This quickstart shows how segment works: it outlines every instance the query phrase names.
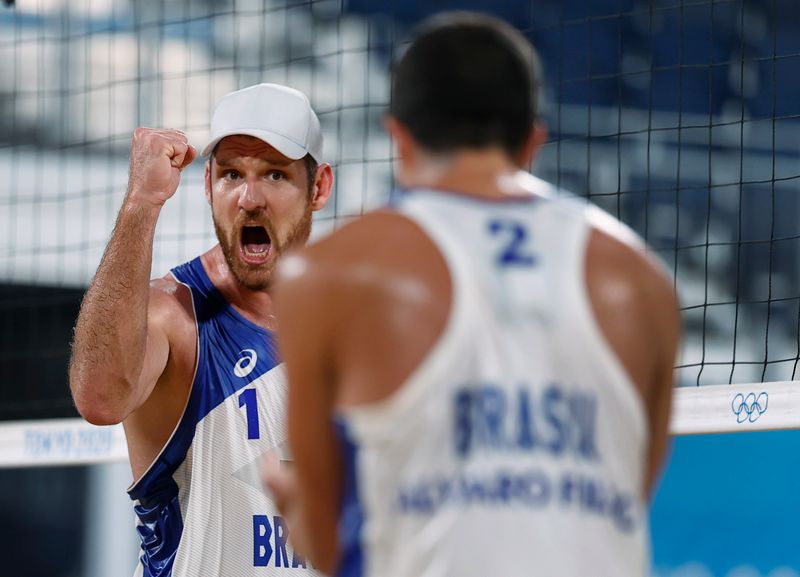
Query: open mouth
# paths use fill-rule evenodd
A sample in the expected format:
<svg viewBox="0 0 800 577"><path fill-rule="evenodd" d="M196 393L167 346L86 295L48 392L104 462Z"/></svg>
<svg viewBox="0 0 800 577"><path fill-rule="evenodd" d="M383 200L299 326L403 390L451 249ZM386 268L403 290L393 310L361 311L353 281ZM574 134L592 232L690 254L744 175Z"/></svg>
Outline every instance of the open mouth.
<svg viewBox="0 0 800 577"><path fill-rule="evenodd" d="M262 263L266 261L270 254L271 244L271 239L265 227L257 225L244 225L241 230L241 250L243 258L248 262L256 264Z"/></svg>

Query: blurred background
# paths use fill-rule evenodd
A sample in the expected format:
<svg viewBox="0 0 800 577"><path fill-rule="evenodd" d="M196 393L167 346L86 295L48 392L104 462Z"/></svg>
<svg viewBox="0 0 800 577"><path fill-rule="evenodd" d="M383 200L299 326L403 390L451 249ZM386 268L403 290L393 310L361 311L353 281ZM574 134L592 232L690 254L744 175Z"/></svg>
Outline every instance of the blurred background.
<svg viewBox="0 0 800 577"><path fill-rule="evenodd" d="M18 0L0 11L0 421L75 418L66 376L71 333L83 292L98 264L126 188L129 141L136 125L184 129L196 147L204 145L213 106L224 93L258 82L282 82L308 93L325 133L325 156L336 171L336 197L314 223L318 235L384 202L391 188L392 150L380 123L387 106L389 59L414 24L429 14L452 8L479 10L503 17L524 32L538 48L545 68L545 118L551 135L533 169L536 174L603 207L642 233L674 277L683 307L685 340L678 371L681 386L794 380L800 358L800 145L800 4L794 0L240 0ZM800 504L786 481L799 473L796 432L680 438L653 512L655 575L675 577L795 577L800 574L800 554L793 544ZM128 575L134 567L137 547L131 507L124 492L131 479L126 463L60 468L0 468L0 556L9 575L66 577ZM153 277L206 250L216 241L202 190L202 163L186 170L179 192L166 206L157 231ZM24 451L46 451L55 442L27 425Z"/></svg>

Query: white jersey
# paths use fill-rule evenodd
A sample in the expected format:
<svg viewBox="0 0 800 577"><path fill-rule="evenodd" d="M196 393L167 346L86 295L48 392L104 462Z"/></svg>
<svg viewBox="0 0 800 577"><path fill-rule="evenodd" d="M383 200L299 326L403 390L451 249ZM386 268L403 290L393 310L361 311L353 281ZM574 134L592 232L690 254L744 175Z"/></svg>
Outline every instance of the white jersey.
<svg viewBox="0 0 800 577"><path fill-rule="evenodd" d="M191 290L198 336L197 365L190 394L182 417L166 446L141 478L129 490L137 517L137 528L142 544L136 577L301 577L313 574L307 563L288 546L289 528L260 484L260 468L266 459L279 465L287 439L286 422L286 379L273 334L244 318L225 300L207 276L199 257L172 270L173 276Z"/></svg>
<svg viewBox="0 0 800 577"><path fill-rule="evenodd" d="M343 555L339 575L379 577L531 577L642 577L648 572L649 546L643 488L648 439L647 417L641 398L601 332L591 309L584 277L587 242L594 224L619 226L620 236L633 234L609 216L576 200L531 198L490 201L440 191L416 190L403 194L395 209L419 225L437 246L448 266L452 285L452 305L444 332L404 385L384 402L340 411L337 417L347 467L340 536ZM551 197L549 185L536 179L536 186Z"/></svg>

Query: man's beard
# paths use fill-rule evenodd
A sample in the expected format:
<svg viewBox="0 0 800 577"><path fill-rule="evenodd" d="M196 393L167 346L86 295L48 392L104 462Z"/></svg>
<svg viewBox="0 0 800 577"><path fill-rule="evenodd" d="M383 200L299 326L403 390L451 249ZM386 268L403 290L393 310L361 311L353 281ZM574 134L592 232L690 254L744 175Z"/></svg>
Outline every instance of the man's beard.
<svg viewBox="0 0 800 577"><path fill-rule="evenodd" d="M250 290L261 291L268 289L271 283L273 270L279 261L282 254L291 248L304 245L307 241L310 235L312 221L312 212L310 206L306 205L303 216L287 233L285 239L280 239L271 222L264 215L263 211L239 213L228 235L220 227L216 218L213 218L214 226L217 237L229 269L239 284ZM269 262L259 265L248 264L242 260L240 255L241 243L241 232L243 224L256 224L264 227L269 235L271 256Z"/></svg>

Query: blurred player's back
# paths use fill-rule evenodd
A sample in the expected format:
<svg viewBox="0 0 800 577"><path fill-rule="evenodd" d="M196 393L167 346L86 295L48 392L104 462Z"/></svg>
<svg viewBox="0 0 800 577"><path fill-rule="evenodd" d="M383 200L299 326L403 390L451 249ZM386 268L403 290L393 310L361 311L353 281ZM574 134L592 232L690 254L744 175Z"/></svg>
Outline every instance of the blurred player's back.
<svg viewBox="0 0 800 577"><path fill-rule="evenodd" d="M415 222L434 243L446 262L451 282L452 302L446 326L424 360L397 391L379 404L340 410L341 433L352 453L347 477L359 485L345 511L360 510L365 522L343 549L345 564L363 557L367 575L511 575L523 573L583 577L589 575L639 576L645 573L647 530L642 491L647 450L647 414L633 384L610 348L596 322L584 280L586 248L594 227L607 218L577 202L531 196L513 200L486 201L426 189L405 192L396 211ZM538 193L548 193L548 184L530 178Z"/></svg>

